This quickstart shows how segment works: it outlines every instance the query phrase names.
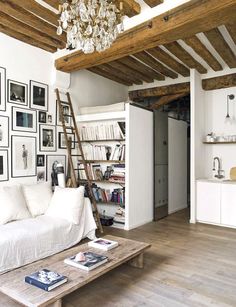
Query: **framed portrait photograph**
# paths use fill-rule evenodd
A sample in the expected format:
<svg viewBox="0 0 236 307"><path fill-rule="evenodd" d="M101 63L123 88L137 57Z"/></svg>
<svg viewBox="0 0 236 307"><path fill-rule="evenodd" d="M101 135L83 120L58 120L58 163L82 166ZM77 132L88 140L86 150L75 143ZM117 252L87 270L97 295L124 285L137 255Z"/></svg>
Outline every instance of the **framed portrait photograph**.
<svg viewBox="0 0 236 307"><path fill-rule="evenodd" d="M37 183L44 182L46 181L46 167L37 167Z"/></svg>
<svg viewBox="0 0 236 307"><path fill-rule="evenodd" d="M65 121L65 125L67 126L71 126L71 114L70 109L67 102L61 102L61 103L63 110L64 117ZM57 100L56 103L56 113L57 125L61 126L62 124L62 120L60 114L59 105Z"/></svg>
<svg viewBox="0 0 236 307"><path fill-rule="evenodd" d="M58 135L58 139L59 149L64 149L68 148L66 146L65 136L63 132L59 132ZM71 149L75 149L75 134L73 133L67 133L68 137L69 140L70 138L72 142L71 145Z"/></svg>
<svg viewBox="0 0 236 307"><path fill-rule="evenodd" d="M9 117L5 116L0 116L0 147L9 147Z"/></svg>
<svg viewBox="0 0 236 307"><path fill-rule="evenodd" d="M2 67L0 67L0 111L6 111L6 69Z"/></svg>
<svg viewBox="0 0 236 307"><path fill-rule="evenodd" d="M40 126L39 141L39 150L49 152L49 151L53 152L56 151L56 127L51 125L45 125L41 124Z"/></svg>
<svg viewBox="0 0 236 307"><path fill-rule="evenodd" d="M48 109L48 85L46 84L31 80L30 83L30 107L33 109L35 109L43 111L47 111Z"/></svg>
<svg viewBox="0 0 236 307"><path fill-rule="evenodd" d="M66 174L66 155L47 155L47 178L46 176L47 181L49 181L51 180L53 176L52 175L53 171L59 163L63 165L64 169L64 173Z"/></svg>
<svg viewBox="0 0 236 307"><path fill-rule="evenodd" d="M38 122L41 123L47 123L47 113L43 111L38 111Z"/></svg>
<svg viewBox="0 0 236 307"><path fill-rule="evenodd" d="M13 131L32 132L34 133L37 132L37 126L36 111L33 110L20 108L16 107L12 107L12 129Z"/></svg>
<svg viewBox="0 0 236 307"><path fill-rule="evenodd" d="M28 106L28 86L27 84L12 80L8 79L8 102L17 104L25 106Z"/></svg>
<svg viewBox="0 0 236 307"><path fill-rule="evenodd" d="M44 167L45 165L45 155L37 155L37 167Z"/></svg>
<svg viewBox="0 0 236 307"><path fill-rule="evenodd" d="M20 177L25 177L36 176L36 137L13 135L12 134L11 141L11 147L12 145L11 151L12 171L11 169L12 176L13 178Z"/></svg>
<svg viewBox="0 0 236 307"><path fill-rule="evenodd" d="M9 179L9 175L8 152L7 150L0 150L0 181L8 181Z"/></svg>
<svg viewBox="0 0 236 307"><path fill-rule="evenodd" d="M55 124L53 119L53 115L51 113L47 113L47 123L50 124Z"/></svg>

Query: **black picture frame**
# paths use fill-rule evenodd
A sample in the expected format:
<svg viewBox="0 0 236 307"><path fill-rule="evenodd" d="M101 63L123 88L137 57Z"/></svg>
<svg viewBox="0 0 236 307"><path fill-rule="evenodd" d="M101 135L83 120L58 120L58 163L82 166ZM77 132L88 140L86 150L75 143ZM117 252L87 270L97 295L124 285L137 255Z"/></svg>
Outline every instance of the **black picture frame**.
<svg viewBox="0 0 236 307"><path fill-rule="evenodd" d="M41 154L43 155L39 154L41 155L38 154L37 156L36 165L38 167L45 167L45 155Z"/></svg>
<svg viewBox="0 0 236 307"><path fill-rule="evenodd" d="M5 116L1 115L0 116L0 148L8 148L9 146L9 133L10 135L9 130L9 117L4 115ZM3 136L4 137L3 133L5 133L6 137L7 138L4 138L5 140L5 144L3 141ZM3 129L6 132L1 131L1 129ZM2 127L4 124L4 127L2 128ZM7 132L6 130L7 127ZM5 119L5 123L4 121Z"/></svg>
<svg viewBox="0 0 236 307"><path fill-rule="evenodd" d="M8 150L6 149L0 149L0 178L0 182L7 181L9 180L9 163ZM6 173L4 178L4 172L3 174L4 169L4 165L5 163ZM4 155L2 154L1 153L5 153ZM5 158L5 162L4 160Z"/></svg>
<svg viewBox="0 0 236 307"><path fill-rule="evenodd" d="M63 146L62 138L65 137L64 134L64 132L58 132L58 148L61 149L67 149L67 147L65 146ZM70 135L72 135L73 136L71 145L71 149L75 149L75 133L67 133L69 139Z"/></svg>
<svg viewBox="0 0 236 307"><path fill-rule="evenodd" d="M25 83L20 82L15 80L8 79L7 81L7 85L8 101L10 103L16 104L22 106L28 106L28 85ZM14 97L16 98L13 98L13 92L12 94L13 89L12 88L14 85L15 87L14 92L15 90ZM21 92L23 87L24 91L22 94ZM21 102L20 97L21 97L21 99L25 99L22 101ZM19 96L22 95L24 95L23 96Z"/></svg>
<svg viewBox="0 0 236 307"><path fill-rule="evenodd" d="M56 152L57 150L57 129L55 125L40 124L39 127L39 151L42 152ZM44 134L48 132L43 130L53 131L52 141L53 145L54 146L46 145L44 143Z"/></svg>
<svg viewBox="0 0 236 307"><path fill-rule="evenodd" d="M37 110L48 112L48 99L49 95L48 91L49 87L47 84L32 80L30 80L30 108ZM39 99L38 100L38 101L35 100Z"/></svg>
<svg viewBox="0 0 236 307"><path fill-rule="evenodd" d="M47 112L43 111L38 111L38 123L42 123L46 124L47 122Z"/></svg>
<svg viewBox="0 0 236 307"><path fill-rule="evenodd" d="M2 67L0 67L0 110L1 112L5 112L6 110L6 93L7 89L6 88L6 68Z"/></svg>
<svg viewBox="0 0 236 307"><path fill-rule="evenodd" d="M35 110L34 110L23 108L13 106L12 109L12 131L17 131L31 133L37 133L37 114ZM32 115L32 124L33 124L32 128L28 127L25 127L17 125L17 120L16 116L15 116L17 112L22 114L24 113ZM24 121L23 117L19 120Z"/></svg>
<svg viewBox="0 0 236 307"><path fill-rule="evenodd" d="M70 108L68 104L69 103L65 101L61 101L62 108L63 107L64 107L68 110L68 114L66 115L69 115L64 117L65 119L65 125L67 126L71 126L71 117ZM60 120L60 114L58 101L56 99L56 125L58 126L62 126L62 122Z"/></svg>
<svg viewBox="0 0 236 307"><path fill-rule="evenodd" d="M62 162L62 163L64 167L64 172L66 176L66 155L60 154L56 154L54 155L47 155L46 172L46 179L48 182L51 178L51 174L53 161L51 160L58 160L58 162ZM63 162L62 160L63 158Z"/></svg>

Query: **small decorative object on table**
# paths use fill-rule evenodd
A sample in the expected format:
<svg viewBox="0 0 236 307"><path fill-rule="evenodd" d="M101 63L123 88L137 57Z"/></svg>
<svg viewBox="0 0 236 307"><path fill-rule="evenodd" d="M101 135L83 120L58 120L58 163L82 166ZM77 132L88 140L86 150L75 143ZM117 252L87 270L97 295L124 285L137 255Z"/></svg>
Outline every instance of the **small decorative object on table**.
<svg viewBox="0 0 236 307"><path fill-rule="evenodd" d="M67 258L63 261L67 264L78 268L83 270L88 271L92 270L105 263L108 261L108 257L103 255L101 255L91 252L87 252L81 253L80 251L80 253L76 255L69 258Z"/></svg>
<svg viewBox="0 0 236 307"><path fill-rule="evenodd" d="M87 246L96 248L107 251L112 249L118 246L118 242L116 241L109 240L101 238L99 238L97 239L92 241L87 244L89 245Z"/></svg>

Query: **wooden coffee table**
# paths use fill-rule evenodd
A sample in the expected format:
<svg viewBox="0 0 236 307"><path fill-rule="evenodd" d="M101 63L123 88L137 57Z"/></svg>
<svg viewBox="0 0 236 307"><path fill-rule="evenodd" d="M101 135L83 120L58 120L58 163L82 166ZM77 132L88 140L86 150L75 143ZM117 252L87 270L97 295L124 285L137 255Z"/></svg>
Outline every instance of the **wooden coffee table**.
<svg viewBox="0 0 236 307"><path fill-rule="evenodd" d="M109 251L104 251L88 247L87 243L67 250L39 261L33 263L7 273L0 276L0 291L15 301L25 306L32 307L46 306L57 307L61 307L62 303L62 298L70 293L87 284L91 281L99 277L122 264L126 262L131 265L138 268L143 268L143 254L146 249L150 247L150 244L113 236L105 236L104 238L120 242L119 246ZM49 292L47 292L24 282L25 276L42 269L46 268L59 273L68 277L68 282ZM108 256L109 261L103 265L89 272L84 271L68 265L63 262L64 259L83 251L91 251L106 255Z"/></svg>

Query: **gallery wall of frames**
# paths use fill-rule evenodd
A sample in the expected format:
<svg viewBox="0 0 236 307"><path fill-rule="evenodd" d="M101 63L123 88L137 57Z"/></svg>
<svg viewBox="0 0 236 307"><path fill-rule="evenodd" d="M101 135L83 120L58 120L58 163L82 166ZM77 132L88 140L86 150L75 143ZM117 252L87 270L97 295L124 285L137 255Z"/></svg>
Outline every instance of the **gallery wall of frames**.
<svg viewBox="0 0 236 307"><path fill-rule="evenodd" d="M55 161L59 162L63 164L66 172L66 152L61 123L58 110L55 96L52 88L41 80L28 80L28 82L22 82L22 80L16 80L9 75L6 67L0 67L0 182L15 181L22 181L22 178L31 178L33 182L41 182L51 180L51 174L53 165ZM64 112L68 114L69 110L68 106L64 105ZM67 121L71 121L70 116Z"/></svg>

